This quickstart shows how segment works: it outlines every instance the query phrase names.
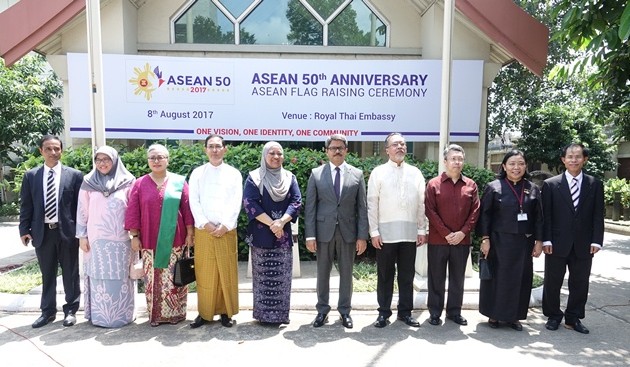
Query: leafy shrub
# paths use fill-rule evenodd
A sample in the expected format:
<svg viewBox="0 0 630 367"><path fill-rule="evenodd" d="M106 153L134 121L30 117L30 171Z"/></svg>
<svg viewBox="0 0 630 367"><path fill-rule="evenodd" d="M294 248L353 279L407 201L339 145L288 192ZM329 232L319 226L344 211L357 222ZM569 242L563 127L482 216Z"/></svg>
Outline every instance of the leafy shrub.
<svg viewBox="0 0 630 367"><path fill-rule="evenodd" d="M303 203L307 200L306 193L306 186L312 169L326 162L327 158L323 150L316 150L309 148L294 149L287 147L284 151L285 157L284 168L295 174L303 196ZM174 145L167 142L161 142L169 148L170 155L169 164L169 171L189 177L193 169L207 162L203 143ZM235 167L241 172L244 182L249 172L259 167L261 158L262 144L242 143L237 145L229 146L224 158L225 162ZM121 158L127 168L134 176L139 177L150 172L147 162L146 147L142 146L129 151L124 147L116 147L121 154ZM62 164L76 168L85 173L89 172L92 168L92 154L90 145L84 145L64 150L62 158ZM346 158L346 162L363 170L366 184L370 174L375 167L386 161L381 157L375 156L360 158L354 153L349 153ZM487 169L474 167L466 164L463 170L463 174L477 182L481 194L486 184L494 179L494 174ZM19 192L23 176L26 171L42 164L44 159L38 153L30 156L15 169L15 179L14 183L15 191ZM237 230L239 241L239 260L246 260L249 252L248 246L244 241L247 222L247 215L242 211L239 217ZM438 175L438 164L434 161L427 161L421 162L412 157L407 157L406 162L416 166L421 170L427 181ZM304 226L304 214L302 210L299 219L299 228L298 241L301 260L308 260L313 259L313 255L305 249ZM375 257L373 247L368 245L368 250L363 257L371 258ZM476 247L478 250L479 242L476 238Z"/></svg>
<svg viewBox="0 0 630 367"><path fill-rule="evenodd" d="M614 193L622 193L622 199L624 195L624 191L626 191L630 188L628 181L624 178L611 178L606 180L604 184L604 196L605 204L609 205L613 204Z"/></svg>
<svg viewBox="0 0 630 367"><path fill-rule="evenodd" d="M19 215L19 211L20 209L18 203L14 202L10 202L12 203L3 203L0 207L0 216L7 216L5 217L15 216Z"/></svg>

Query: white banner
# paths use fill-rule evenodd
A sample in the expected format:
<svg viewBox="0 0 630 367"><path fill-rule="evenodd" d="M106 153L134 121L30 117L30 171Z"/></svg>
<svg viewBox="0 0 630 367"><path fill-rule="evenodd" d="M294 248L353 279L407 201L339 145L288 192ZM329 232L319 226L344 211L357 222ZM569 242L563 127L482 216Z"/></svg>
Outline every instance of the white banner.
<svg viewBox="0 0 630 367"><path fill-rule="evenodd" d="M333 133L344 133L351 141L381 141L390 132L402 132L408 141L439 141L439 129L441 85L441 60L377 60L231 59L168 57L133 55L103 55L103 62L106 139L204 139L207 135L217 133L229 140L321 141ZM483 61L453 61L452 71L450 141L478 142L481 111ZM68 54L70 129L72 137L90 138L90 113L89 102L91 87L88 78L88 60L86 54Z"/></svg>

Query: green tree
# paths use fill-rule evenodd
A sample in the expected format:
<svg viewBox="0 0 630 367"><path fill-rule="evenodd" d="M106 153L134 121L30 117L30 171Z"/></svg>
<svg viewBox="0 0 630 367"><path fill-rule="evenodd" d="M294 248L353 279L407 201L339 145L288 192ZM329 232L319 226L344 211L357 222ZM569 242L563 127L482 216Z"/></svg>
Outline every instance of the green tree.
<svg viewBox="0 0 630 367"><path fill-rule="evenodd" d="M553 39L581 53L574 63L558 65L550 75L564 80L570 75L590 70L588 85L603 90L601 108L594 116L601 124L611 124L615 127L613 136L617 139L630 139L630 42L630 2L626 0L562 0L553 8L552 15L562 21L562 27L554 33Z"/></svg>
<svg viewBox="0 0 630 367"><path fill-rule="evenodd" d="M571 90L577 88L573 80L566 80L562 82L547 80L546 75L551 68L558 63L567 62L575 57L573 53L569 51L557 41L551 40L549 44L547 66L543 72L543 77L536 76L521 64L517 62L513 62L500 70L489 91L488 108L489 121L487 133L489 140L497 136L502 136L506 132L519 130L529 111L540 107L551 100L555 100L559 103L565 103L575 95ZM559 0L515 0L515 2L532 16L547 26L552 34L561 27L559 20L551 15L551 10Z"/></svg>
<svg viewBox="0 0 630 367"><path fill-rule="evenodd" d="M581 142L590 149L589 159L585 167L586 171L601 178L605 172L616 168L615 163L610 160L612 147L606 142L606 138L602 131L601 126L594 124L590 121L590 111L583 107L572 105L547 104L532 110L528 114L521 128L523 136L519 142L519 146L527 155L529 160L547 164L550 170L559 172L564 168L560 158L562 148L571 142Z"/></svg>
<svg viewBox="0 0 630 367"><path fill-rule="evenodd" d="M10 68L5 67L4 60L0 58L0 161L7 165L14 166L16 157L23 157L27 151L36 146L42 135L49 134L58 134L63 131L64 125L61 108L53 103L62 96L62 84L41 55L30 54L25 56Z"/></svg>
<svg viewBox="0 0 630 367"><path fill-rule="evenodd" d="M519 63L512 63L500 71L490 91L488 108L489 112L488 135L489 140L508 131L521 131L522 137L518 142L518 148L526 151L531 162L545 163L553 170L558 171L562 166L559 156L562 147L572 141L580 141L590 146L591 154L586 170L601 176L605 170L615 169L615 165L610 158L613 146L606 144L606 137L602 133L605 110L603 106L607 100L606 91L600 87L589 82L592 76L587 68L561 78L550 78L556 71L556 65L566 65L585 51L571 49L556 35L561 33L564 25L562 17L557 16L555 9L566 0L514 0L531 15L548 26L552 35L549 45L548 63L541 78L534 75Z"/></svg>

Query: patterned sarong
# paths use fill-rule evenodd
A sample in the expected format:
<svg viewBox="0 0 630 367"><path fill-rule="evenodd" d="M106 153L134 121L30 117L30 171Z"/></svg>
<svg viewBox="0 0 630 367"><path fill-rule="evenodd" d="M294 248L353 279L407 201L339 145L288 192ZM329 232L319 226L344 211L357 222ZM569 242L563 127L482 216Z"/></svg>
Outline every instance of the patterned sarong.
<svg viewBox="0 0 630 367"><path fill-rule="evenodd" d="M268 249L250 247L252 260L253 294L254 299L253 312L253 318L263 323L280 323L287 324L290 322L289 318L292 275L292 247Z"/></svg>

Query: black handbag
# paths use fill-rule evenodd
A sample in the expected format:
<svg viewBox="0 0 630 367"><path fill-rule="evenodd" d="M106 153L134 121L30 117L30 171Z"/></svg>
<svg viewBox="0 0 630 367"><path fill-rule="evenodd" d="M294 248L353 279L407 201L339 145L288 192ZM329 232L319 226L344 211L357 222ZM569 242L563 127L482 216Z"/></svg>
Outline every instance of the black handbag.
<svg viewBox="0 0 630 367"><path fill-rule="evenodd" d="M478 261L479 275L480 280L491 280L492 278L492 273L490 264L488 260L489 259L484 258L480 256Z"/></svg>
<svg viewBox="0 0 630 367"><path fill-rule="evenodd" d="M194 257L190 255L190 249L187 245L182 255L182 257L175 262L173 274L173 284L180 287L191 283L196 280L195 274Z"/></svg>

